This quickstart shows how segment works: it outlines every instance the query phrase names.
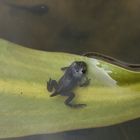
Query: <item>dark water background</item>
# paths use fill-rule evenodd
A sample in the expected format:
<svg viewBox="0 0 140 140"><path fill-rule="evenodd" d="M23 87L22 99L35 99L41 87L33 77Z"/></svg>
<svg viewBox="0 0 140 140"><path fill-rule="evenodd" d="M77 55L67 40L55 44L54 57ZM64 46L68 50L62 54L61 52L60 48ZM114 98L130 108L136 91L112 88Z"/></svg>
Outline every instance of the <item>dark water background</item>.
<svg viewBox="0 0 140 140"><path fill-rule="evenodd" d="M73 53L78 54L82 54L86 52L90 52L94 51L114 57L123 61L133 63L140 63L140 1L138 0L78 0L19 0L0 0L0 37L19 44L32 48L44 50L49 51L59 51ZM27 136L29 137L9 139L10 140L140 140L140 119L129 121L129 122L109 127L89 129L65 132L61 133L45 135Z"/></svg>

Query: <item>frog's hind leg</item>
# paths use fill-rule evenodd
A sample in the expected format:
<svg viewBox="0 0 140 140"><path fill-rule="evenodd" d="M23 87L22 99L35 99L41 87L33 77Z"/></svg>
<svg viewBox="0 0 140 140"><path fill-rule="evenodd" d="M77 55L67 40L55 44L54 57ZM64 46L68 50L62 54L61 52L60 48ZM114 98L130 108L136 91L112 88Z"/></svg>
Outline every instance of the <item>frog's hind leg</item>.
<svg viewBox="0 0 140 140"><path fill-rule="evenodd" d="M69 93L63 93L60 95L64 96L68 96L68 97L65 101L65 105L66 105L73 108L78 108L85 107L87 105L85 104L75 104L71 103L75 96L76 95L72 92L67 92Z"/></svg>
<svg viewBox="0 0 140 140"><path fill-rule="evenodd" d="M50 92L54 91L52 90L55 89L56 90L58 86L57 81L56 80L52 80L51 77L47 83L47 90Z"/></svg>

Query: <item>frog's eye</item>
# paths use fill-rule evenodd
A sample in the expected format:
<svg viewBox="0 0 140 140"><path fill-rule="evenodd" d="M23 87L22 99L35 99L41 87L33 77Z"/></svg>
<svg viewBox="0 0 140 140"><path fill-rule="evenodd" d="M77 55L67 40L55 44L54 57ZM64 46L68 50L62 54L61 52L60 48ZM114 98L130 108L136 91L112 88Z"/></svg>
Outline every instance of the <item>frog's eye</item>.
<svg viewBox="0 0 140 140"><path fill-rule="evenodd" d="M85 66L82 70L82 73L85 74L87 70L87 68Z"/></svg>
<svg viewBox="0 0 140 140"><path fill-rule="evenodd" d="M86 73L86 69L84 69L83 68L82 73Z"/></svg>

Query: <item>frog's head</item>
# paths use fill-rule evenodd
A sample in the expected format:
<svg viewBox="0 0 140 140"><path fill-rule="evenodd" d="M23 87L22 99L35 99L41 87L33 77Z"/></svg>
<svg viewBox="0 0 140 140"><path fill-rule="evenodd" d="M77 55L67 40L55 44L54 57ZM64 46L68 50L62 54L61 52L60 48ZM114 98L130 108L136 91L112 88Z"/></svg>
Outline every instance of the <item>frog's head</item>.
<svg viewBox="0 0 140 140"><path fill-rule="evenodd" d="M86 74L87 70L87 64L83 61L76 61L72 63L70 67L72 72L75 77L81 77Z"/></svg>

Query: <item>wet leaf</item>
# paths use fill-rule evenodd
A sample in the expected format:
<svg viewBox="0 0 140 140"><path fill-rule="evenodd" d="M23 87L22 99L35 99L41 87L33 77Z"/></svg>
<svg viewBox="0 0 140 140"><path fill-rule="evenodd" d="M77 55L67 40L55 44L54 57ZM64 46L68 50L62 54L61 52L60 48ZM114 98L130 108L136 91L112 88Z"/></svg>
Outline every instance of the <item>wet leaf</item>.
<svg viewBox="0 0 140 140"><path fill-rule="evenodd" d="M134 119L140 117L140 72L132 71L125 69L98 59L88 58L87 57L63 53L47 52L39 51L25 48L3 40L0 40L0 138L15 137L36 134L51 133L69 130L98 127L106 126L115 124ZM87 104L87 107L80 109L72 109L64 105L65 97L59 96L53 98L49 98L49 94L46 89L46 82L50 77L57 80L64 74L59 68L66 66L77 60L85 61L88 65L88 71L87 75L91 80L89 87L78 87L75 91L76 97L73 102Z"/></svg>

